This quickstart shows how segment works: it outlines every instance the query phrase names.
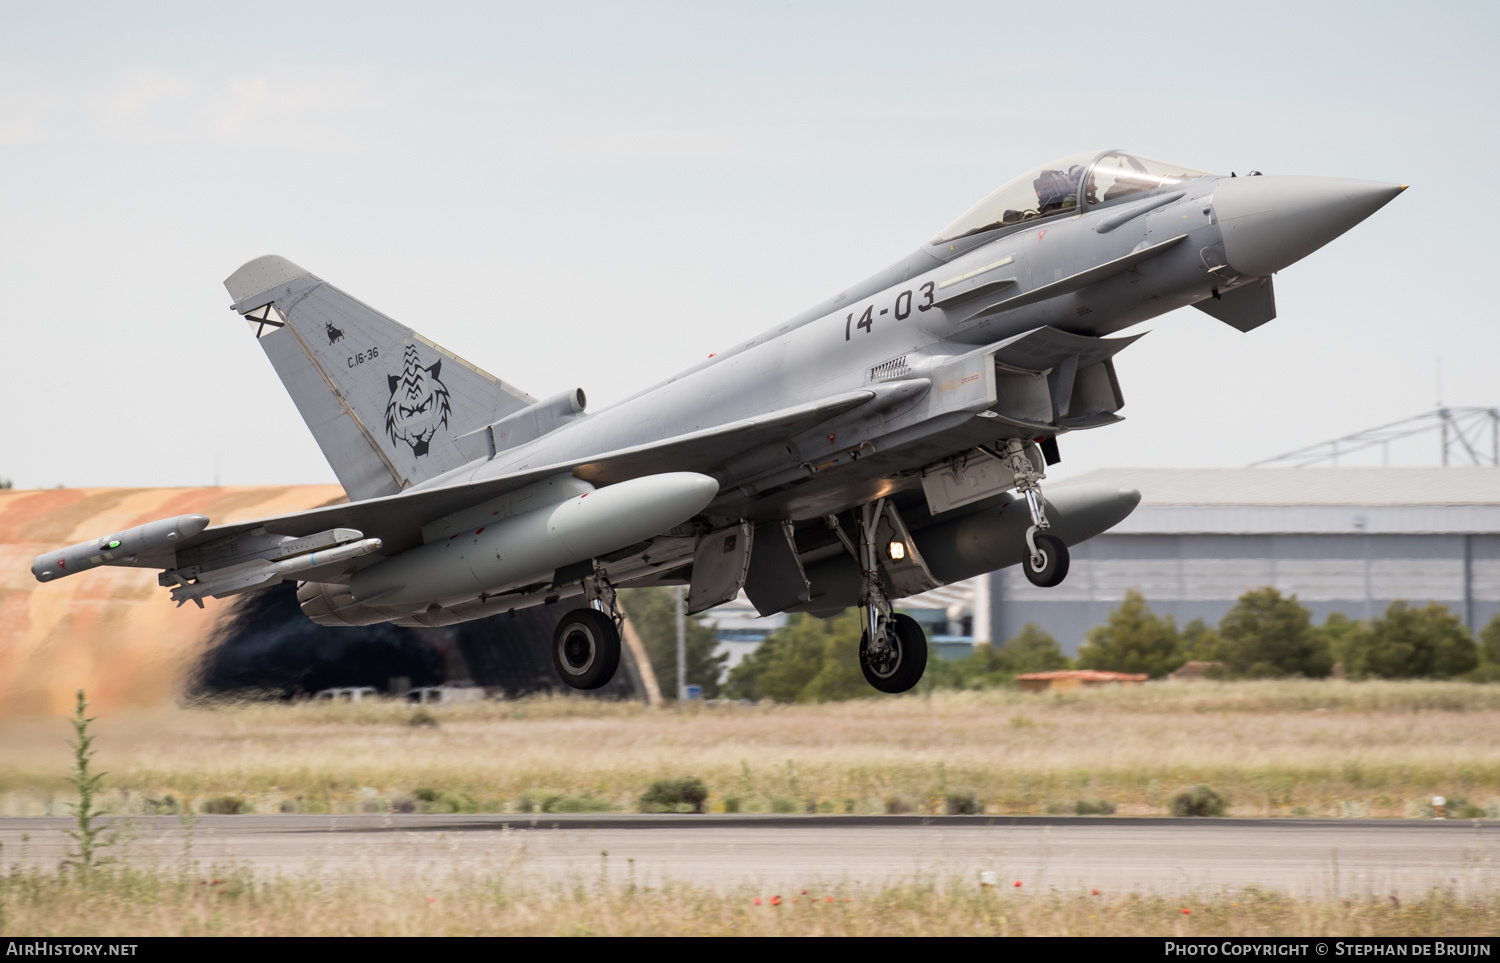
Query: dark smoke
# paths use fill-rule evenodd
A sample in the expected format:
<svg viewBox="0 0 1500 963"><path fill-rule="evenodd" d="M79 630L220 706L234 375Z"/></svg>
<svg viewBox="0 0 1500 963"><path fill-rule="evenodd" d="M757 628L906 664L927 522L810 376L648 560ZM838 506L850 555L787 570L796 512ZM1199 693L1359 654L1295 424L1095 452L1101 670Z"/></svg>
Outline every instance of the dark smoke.
<svg viewBox="0 0 1500 963"><path fill-rule="evenodd" d="M240 597L220 621L192 676L188 695L198 697L256 694L263 698L290 699L334 687L370 686L385 692L393 678L405 676L413 687L468 680L512 698L535 693L571 691L559 681L551 664L550 643L554 627L566 610L559 606L527 609L440 629L412 629L384 624L361 627L326 627L310 622L298 607L295 583L288 582ZM618 699L634 697L629 673L623 664L614 681L590 695Z"/></svg>
<svg viewBox="0 0 1500 963"><path fill-rule="evenodd" d="M271 698L287 699L333 687L371 686L385 691L392 677L407 676L413 686L442 684L444 667L439 653L407 629L383 624L364 627L325 627L311 622L301 611L296 598L296 583L288 582L242 596L219 623L201 660L189 691L198 696L256 692Z"/></svg>

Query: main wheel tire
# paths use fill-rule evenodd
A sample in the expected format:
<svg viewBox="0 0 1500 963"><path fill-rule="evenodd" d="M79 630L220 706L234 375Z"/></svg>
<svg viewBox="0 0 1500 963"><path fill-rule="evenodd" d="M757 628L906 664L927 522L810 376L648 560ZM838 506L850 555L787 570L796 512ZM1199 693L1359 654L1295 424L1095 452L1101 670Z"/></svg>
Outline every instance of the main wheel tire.
<svg viewBox="0 0 1500 963"><path fill-rule="evenodd" d="M1038 534L1034 536L1039 558L1028 557L1023 562L1023 568L1029 581L1039 587L1052 587L1061 583L1068 573L1070 560L1068 548L1059 538L1048 534ZM1039 567L1037 561L1041 562Z"/></svg>
<svg viewBox="0 0 1500 963"><path fill-rule="evenodd" d="M620 636L613 620L605 614L592 608L570 611L558 624L554 633L552 652L554 667L559 677L571 688L586 690L597 689L609 683L615 675L620 659Z"/></svg>
<svg viewBox="0 0 1500 963"><path fill-rule="evenodd" d="M868 629L862 636L859 653L861 670L867 682L877 690L888 693L898 693L908 691L920 681L927 665L927 644L925 633L915 619L903 614L895 614L891 621L891 641L889 653L885 658L873 664L870 657Z"/></svg>

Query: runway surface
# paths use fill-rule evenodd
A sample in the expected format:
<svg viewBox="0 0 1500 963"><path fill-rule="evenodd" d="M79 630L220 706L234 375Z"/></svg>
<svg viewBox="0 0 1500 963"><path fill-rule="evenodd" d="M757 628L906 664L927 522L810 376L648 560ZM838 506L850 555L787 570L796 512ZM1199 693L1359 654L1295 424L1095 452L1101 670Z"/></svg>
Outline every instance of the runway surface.
<svg viewBox="0 0 1500 963"><path fill-rule="evenodd" d="M876 884L925 879L976 883L984 870L996 873L1002 885L1046 889L1177 894L1256 886L1310 896L1420 893L1434 886L1493 891L1500 824L1485 821L1289 820L881 816L660 816L584 815L201 816L189 825L172 816L134 818L127 852L132 859L172 866L193 860L205 867L233 863L282 874L381 873L395 875L502 872L518 881L686 882L724 891L741 887L787 889L814 884ZM69 847L67 818L0 818L0 856L6 868L22 860L41 866L55 865Z"/></svg>

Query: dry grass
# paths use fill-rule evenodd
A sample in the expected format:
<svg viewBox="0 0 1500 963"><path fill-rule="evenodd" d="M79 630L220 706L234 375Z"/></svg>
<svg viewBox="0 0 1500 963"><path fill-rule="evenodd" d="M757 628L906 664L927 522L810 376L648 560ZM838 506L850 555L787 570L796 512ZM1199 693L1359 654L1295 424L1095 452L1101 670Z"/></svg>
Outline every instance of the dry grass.
<svg viewBox="0 0 1500 963"><path fill-rule="evenodd" d="M332 936L545 935L869 935L1403 936L1486 937L1500 930L1500 894L1469 896L1437 891L1406 904L1388 897L1298 899L1253 889L1188 898L1140 897L1133 894L1029 893L945 880L875 888L851 887L777 893L743 890L725 895L687 886L649 888L578 881L554 886L527 885L498 874L390 881L356 877L264 877L242 869L184 867L148 870L115 865L82 877L15 869L0 877L0 935L46 936L287 935Z"/></svg>
<svg viewBox="0 0 1500 963"><path fill-rule="evenodd" d="M947 691L815 706L704 705L662 710L573 698L549 698L429 709L438 725L409 726L413 708L392 703L221 706L136 712L99 719L99 767L108 771L106 807L139 813L167 794L197 806L216 796L235 796L259 812L379 810L425 787L423 808L511 811L562 793L629 811L652 780L688 776L704 779L713 809L736 799L742 810L884 811L891 804L939 812L947 794L972 794L988 813L1071 812L1077 799L1105 799L1123 814L1164 814L1174 792L1204 782L1230 797L1232 815L1418 816L1430 796L1463 797L1495 817L1500 800L1500 687L1458 683L1298 682L1161 684L1053 695ZM0 719L0 813L63 813L67 756L63 719Z"/></svg>

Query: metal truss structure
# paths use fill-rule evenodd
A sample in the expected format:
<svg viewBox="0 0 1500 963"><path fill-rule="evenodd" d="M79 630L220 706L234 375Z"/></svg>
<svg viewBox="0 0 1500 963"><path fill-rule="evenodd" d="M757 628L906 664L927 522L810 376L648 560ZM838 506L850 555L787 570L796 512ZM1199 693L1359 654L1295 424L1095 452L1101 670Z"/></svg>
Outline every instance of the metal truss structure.
<svg viewBox="0 0 1500 963"><path fill-rule="evenodd" d="M1411 418L1365 430L1252 463L1249 467L1292 468L1318 466L1338 466L1341 457L1377 446L1382 446L1383 464L1389 465L1389 446L1391 442L1429 433L1440 435L1441 462L1443 466L1500 467L1500 409L1487 407L1440 407Z"/></svg>

